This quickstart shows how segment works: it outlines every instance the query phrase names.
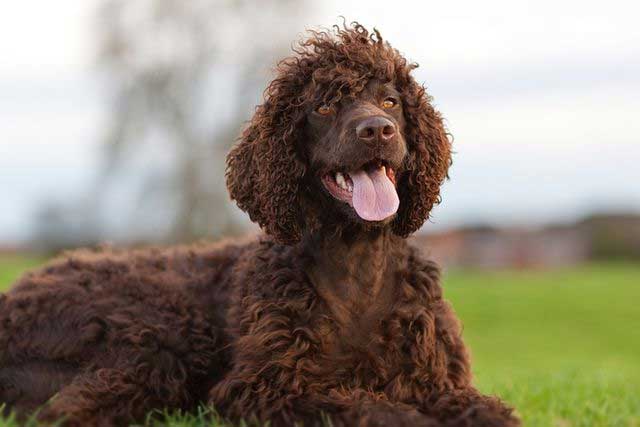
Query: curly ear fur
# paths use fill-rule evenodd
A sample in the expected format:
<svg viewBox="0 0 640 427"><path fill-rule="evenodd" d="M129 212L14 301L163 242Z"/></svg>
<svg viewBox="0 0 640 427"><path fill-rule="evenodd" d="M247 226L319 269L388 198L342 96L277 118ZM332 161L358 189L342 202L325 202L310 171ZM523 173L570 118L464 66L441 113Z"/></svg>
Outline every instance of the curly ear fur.
<svg viewBox="0 0 640 427"><path fill-rule="evenodd" d="M300 239L307 215L303 211L303 180L307 171L307 164L297 153L303 142L298 140L303 128L307 107L321 100L326 103L338 102L342 96L356 96L371 78L394 82L401 94L407 124L405 137L409 151L404 174L399 177L400 208L392 229L397 235L406 236L419 228L427 218L433 205L439 201L439 188L446 177L450 161L450 145L439 114L432 106L424 88L417 84L410 74L417 65L407 63L400 53L383 40L378 32L371 33L355 22L352 27L335 27L335 32L311 32L311 37L301 43L294 56L285 59L278 65L278 75L265 92L265 102L258 107L248 127L228 156L226 177L231 199L267 232L283 243L294 243Z"/></svg>
<svg viewBox="0 0 640 427"><path fill-rule="evenodd" d="M304 223L300 207L301 184L307 168L297 157L295 140L304 119L304 111L294 105L294 97L302 91L303 85L294 74L283 72L281 76L272 82L265 92L265 102L258 107L248 127L243 133L238 144L232 149L227 158L226 180L231 197L241 209L248 213L252 221L256 222L267 232L283 243L291 243L299 240ZM284 61L281 67L287 67Z"/></svg>
<svg viewBox="0 0 640 427"><path fill-rule="evenodd" d="M400 179L398 183L398 193L401 201L397 217L393 225L394 232L400 236L405 237L418 229L429 216L430 212L434 205L440 202L440 187L448 175L448 170L451 164L451 145L440 115L431 105L431 99L426 93L424 88L416 83L407 71L405 84L400 86L406 122L405 137L408 146L409 156L405 164L406 172Z"/></svg>

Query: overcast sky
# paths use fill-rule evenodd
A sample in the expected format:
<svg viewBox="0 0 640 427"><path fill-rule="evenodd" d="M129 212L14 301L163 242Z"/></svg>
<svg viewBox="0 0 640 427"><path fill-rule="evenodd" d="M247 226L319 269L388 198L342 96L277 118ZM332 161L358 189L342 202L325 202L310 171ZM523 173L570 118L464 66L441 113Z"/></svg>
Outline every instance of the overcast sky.
<svg viewBox="0 0 640 427"><path fill-rule="evenodd" d="M339 15L379 29L384 37L420 66L416 76L426 84L455 139L456 154L450 182L444 188L443 203L434 213L433 228L480 221L498 224L525 224L574 219L595 210L622 208L640 210L640 52L640 3L631 1L539 1L395 2L367 0L328 3L299 25L299 34L306 28L336 24ZM59 2L23 1L6 3L0 16L0 195L0 244L27 238L34 210L42 198L66 199L86 189L99 160L99 141L105 118L104 99L97 81L94 32L96 0Z"/></svg>

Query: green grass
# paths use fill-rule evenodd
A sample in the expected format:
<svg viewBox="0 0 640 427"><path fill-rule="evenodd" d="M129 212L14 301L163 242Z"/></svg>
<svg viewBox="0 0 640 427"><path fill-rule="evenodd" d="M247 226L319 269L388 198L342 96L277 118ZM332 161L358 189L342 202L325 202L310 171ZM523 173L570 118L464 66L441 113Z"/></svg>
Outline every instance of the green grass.
<svg viewBox="0 0 640 427"><path fill-rule="evenodd" d="M38 257L26 257L15 255L0 255L0 292L6 290L24 271L37 266L42 262Z"/></svg>
<svg viewBox="0 0 640 427"><path fill-rule="evenodd" d="M624 265L593 265L585 267L550 271L494 272L453 272L445 276L445 294L463 321L465 339L472 351L477 386L485 392L499 395L514 405L527 426L589 427L594 426L612 426L629 427L640 426L640 277L640 266Z"/></svg>
<svg viewBox="0 0 640 427"><path fill-rule="evenodd" d="M548 271L455 271L445 274L445 293L463 322L465 339L472 351L477 386L484 392L499 395L516 407L526 427L640 427L640 275L640 266L627 264L604 264ZM38 260L13 257L0 260L0 289L6 288L23 270L37 264ZM173 427L193 427L207 425L222 425L210 414L204 412L198 415L168 416L163 424ZM0 427L15 427L13 421L0 421Z"/></svg>

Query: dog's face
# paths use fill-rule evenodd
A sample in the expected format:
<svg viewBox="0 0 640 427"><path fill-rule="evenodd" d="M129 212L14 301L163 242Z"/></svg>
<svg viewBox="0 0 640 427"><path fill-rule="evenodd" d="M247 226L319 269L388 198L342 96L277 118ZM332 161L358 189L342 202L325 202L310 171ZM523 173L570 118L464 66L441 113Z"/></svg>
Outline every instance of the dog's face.
<svg viewBox="0 0 640 427"><path fill-rule="evenodd" d="M411 75L415 65L409 63L376 33L370 35L360 24L350 28L338 29L334 32L316 32L296 50L296 54L280 62L278 74L266 90L264 103L258 107L249 125L227 157L227 184L231 196L243 210L267 232L281 242L290 243L298 241L304 233L324 226L364 230L387 227L400 236L406 236L420 227L439 198L440 186L446 177L450 161L450 144L439 114L431 105L429 97Z"/></svg>
<svg viewBox="0 0 640 427"><path fill-rule="evenodd" d="M401 174L407 152L405 137L405 121L400 94L392 83L373 79L356 95L344 98L330 105L323 104L311 105L307 112L305 148L309 162L310 178L323 194L333 202L335 209L342 213L345 221L363 222L372 225L382 226L390 223L399 208L400 202L397 191L396 175Z"/></svg>

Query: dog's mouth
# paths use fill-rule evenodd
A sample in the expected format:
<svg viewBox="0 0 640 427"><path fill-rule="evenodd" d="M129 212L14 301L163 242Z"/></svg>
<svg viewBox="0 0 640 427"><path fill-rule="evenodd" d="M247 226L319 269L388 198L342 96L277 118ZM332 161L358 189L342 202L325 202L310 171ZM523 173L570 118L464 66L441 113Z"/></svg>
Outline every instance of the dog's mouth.
<svg viewBox="0 0 640 427"><path fill-rule="evenodd" d="M325 174L322 178L323 185L334 198L351 206L360 218L367 221L382 221L392 216L397 212L399 205L399 199L396 188L395 171L385 162L378 160L374 160L355 170L347 171L335 171Z"/></svg>

